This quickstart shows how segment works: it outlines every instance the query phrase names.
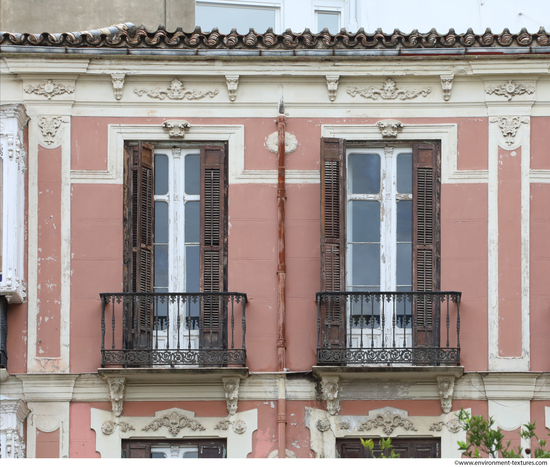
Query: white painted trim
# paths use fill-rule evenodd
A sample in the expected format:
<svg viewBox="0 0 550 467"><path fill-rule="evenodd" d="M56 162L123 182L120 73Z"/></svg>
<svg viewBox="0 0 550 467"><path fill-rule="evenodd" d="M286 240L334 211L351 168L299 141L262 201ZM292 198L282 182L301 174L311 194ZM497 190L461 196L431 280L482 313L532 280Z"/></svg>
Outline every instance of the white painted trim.
<svg viewBox="0 0 550 467"><path fill-rule="evenodd" d="M538 169L531 169L530 172L530 182L533 183L550 183L550 170Z"/></svg>
<svg viewBox="0 0 550 467"><path fill-rule="evenodd" d="M36 448L37 430L44 432L53 432L59 429L59 458L69 458L69 432L70 406L69 402L28 402L28 406L32 413L28 416L27 431L27 458L36 458Z"/></svg>
<svg viewBox="0 0 550 467"><path fill-rule="evenodd" d="M368 415L346 416L339 415L331 416L326 411L309 407L305 407L305 425L310 431L310 447L316 454L316 458L336 458L336 439L349 438L381 438L412 437L441 438L441 458L461 458L457 442L466 440L466 434L462 429L454 433L448 428L450 422L455 421L457 412L452 412L438 416L409 416L407 411L387 407L370 411ZM407 430L400 426L394 427L391 434L385 433L383 427L374 427L370 430L358 431L358 426L368 418L374 418L377 414L386 412L386 410L412 422L414 430ZM321 424L322 432L317 424ZM436 426L441 423L438 430ZM321 423L325 424L324 428Z"/></svg>
<svg viewBox="0 0 550 467"><path fill-rule="evenodd" d="M28 308L28 349L27 372L68 372L70 367L70 276L71 234L70 230L71 222L71 195L70 178L71 146L70 115L64 115L62 124L58 131L55 143L51 146L46 146L41 136L41 132L38 126L38 115L43 107L36 107L28 110L32 117L29 123L29 162L28 194L29 198L28 219L28 265L29 269L28 276L29 287ZM40 357L37 352L38 275L38 144L48 149L61 146L61 182L60 259L61 263L60 290L60 357Z"/></svg>
<svg viewBox="0 0 550 467"><path fill-rule="evenodd" d="M488 168L489 172L488 183L488 354L489 371L528 371L530 367L529 296L529 248L530 186L531 178L530 163L530 117L524 117L529 123L522 123L518 129L513 145L507 145L497 121L489 122ZM498 201L499 182L498 178L499 160L499 147L508 151L512 151L521 147L521 265L521 313L522 331L521 357L499 357L499 266L498 262L499 246ZM495 115L495 109L489 108L489 115ZM499 108L505 115L509 115L510 111ZM522 116L525 109L520 108Z"/></svg>
<svg viewBox="0 0 550 467"><path fill-rule="evenodd" d="M457 165L458 154L457 149L457 124L409 124L405 123L403 129L396 137L392 137L391 141L430 140L441 140L441 184L468 183L487 183L487 170L458 170ZM322 125L322 137L331 137L359 141L383 141L379 128L375 125Z"/></svg>
<svg viewBox="0 0 550 467"><path fill-rule="evenodd" d="M108 159L108 170L89 171L71 170L71 183L104 183L123 184L123 177L124 141L138 140L149 141L178 141L170 137L161 124L140 125L136 124L123 125L119 124L109 124ZM246 183L259 183L276 184L278 177L276 170L245 170L244 133L244 125L192 125L187 130L184 141L189 142L228 142L229 184ZM319 183L319 170L287 170L287 183Z"/></svg>
<svg viewBox="0 0 550 467"><path fill-rule="evenodd" d="M23 143L23 128L27 125L28 118L24 106L19 104L13 105L0 105L0 159L3 167L1 172L2 180L0 184L2 191L0 212L2 227L2 235L0 242L1 263L0 268L0 295L5 296L8 303L21 303L26 300L27 293L24 280L25 265L24 260L24 249L25 227L24 223L25 201L25 188L24 173L26 169L27 153Z"/></svg>
<svg viewBox="0 0 550 467"><path fill-rule="evenodd" d="M550 407L545 407L545 424L546 428L550 429Z"/></svg>
<svg viewBox="0 0 550 467"><path fill-rule="evenodd" d="M120 458L122 439L153 439L160 442L169 440L219 438L227 438L227 458L245 458L252 450L252 435L258 428L258 410L256 409L240 412L232 416L218 417L196 417L194 412L176 408L169 409L155 412L155 416L147 417L127 417L123 416L116 418L111 412L92 408L91 413L91 428L96 434L96 451L100 453L102 458ZM200 428L194 431L188 427L183 427L174 434L170 434L168 428L162 426L155 430L147 427L155 420L175 413L179 417L185 417L201 425L202 429ZM111 423L116 424L112 433L104 432L101 428ZM241 434L236 428L238 422L243 423L246 428ZM230 421L226 429L221 428L218 424L223 421ZM133 429L123 431L120 425L126 423Z"/></svg>

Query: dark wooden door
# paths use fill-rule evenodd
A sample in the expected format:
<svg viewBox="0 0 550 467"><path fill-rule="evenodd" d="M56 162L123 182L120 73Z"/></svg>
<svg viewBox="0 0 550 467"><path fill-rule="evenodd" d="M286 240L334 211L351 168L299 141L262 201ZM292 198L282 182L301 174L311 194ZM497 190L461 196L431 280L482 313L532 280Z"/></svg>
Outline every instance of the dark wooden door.
<svg viewBox="0 0 550 467"><path fill-rule="evenodd" d="M392 438L392 445L395 453L399 454L400 458L441 458L441 442L440 438ZM367 449L363 447L359 439L342 439L337 441L337 451L340 458L372 458L373 456ZM381 458L381 451L378 445L378 439L374 439L374 443L375 447L373 451L375 458Z"/></svg>

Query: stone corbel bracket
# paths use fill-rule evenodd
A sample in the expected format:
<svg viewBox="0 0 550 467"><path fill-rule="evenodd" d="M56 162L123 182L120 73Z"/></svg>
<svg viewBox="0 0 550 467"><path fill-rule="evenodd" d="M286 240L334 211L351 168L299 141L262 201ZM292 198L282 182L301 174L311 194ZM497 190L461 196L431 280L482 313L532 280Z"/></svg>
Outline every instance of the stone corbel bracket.
<svg viewBox="0 0 550 467"><path fill-rule="evenodd" d="M337 414L340 409L339 402L339 376L323 376L321 381L322 395L323 400L326 400L327 404L327 410L331 416L337 415Z"/></svg>
<svg viewBox="0 0 550 467"><path fill-rule="evenodd" d="M446 102L450 100L453 82L454 76L452 75L441 75L440 77L441 81L441 85L443 93L443 98Z"/></svg>
<svg viewBox="0 0 550 467"><path fill-rule="evenodd" d="M228 412L230 416L235 415L238 409L238 395L240 382L240 378L233 378L227 377L222 379L223 385L227 406Z"/></svg>
<svg viewBox="0 0 550 467"><path fill-rule="evenodd" d="M116 74L111 74L112 80L113 90L116 100L121 100L123 93L125 74L121 73L114 73Z"/></svg>
<svg viewBox="0 0 550 467"><path fill-rule="evenodd" d="M335 101L338 88L339 80L340 75L326 75L327 88L329 95L329 99L332 103L333 102Z"/></svg>
<svg viewBox="0 0 550 467"><path fill-rule="evenodd" d="M182 120L173 120L169 121L165 121L162 126L168 133L170 138L174 138L183 139L185 136L186 132L191 125L188 121Z"/></svg>
<svg viewBox="0 0 550 467"><path fill-rule="evenodd" d="M379 129L383 138L387 138L396 137L400 131L404 128L404 124L402 122L395 120L384 120L376 123L376 125Z"/></svg>
<svg viewBox="0 0 550 467"><path fill-rule="evenodd" d="M236 100L236 94L238 89L239 81L239 75L234 74L236 75L225 75L227 88L228 89L229 97L230 101L233 102Z"/></svg>
<svg viewBox="0 0 550 467"><path fill-rule="evenodd" d="M122 413L123 409L123 405L125 388L126 382L125 378L117 377L104 377L107 383L109 388L110 397L112 405L112 412L116 417L120 417Z"/></svg>
<svg viewBox="0 0 550 467"><path fill-rule="evenodd" d="M454 389L455 377L451 376L441 376L437 378L437 384L440 397L442 410L446 414L450 412L452 407L452 401Z"/></svg>

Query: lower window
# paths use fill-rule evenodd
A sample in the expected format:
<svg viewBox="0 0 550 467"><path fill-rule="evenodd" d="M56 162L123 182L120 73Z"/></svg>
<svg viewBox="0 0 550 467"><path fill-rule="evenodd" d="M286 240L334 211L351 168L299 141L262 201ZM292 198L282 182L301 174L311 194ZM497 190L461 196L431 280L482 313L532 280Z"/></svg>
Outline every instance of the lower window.
<svg viewBox="0 0 550 467"><path fill-rule="evenodd" d="M129 458L226 458L226 442L223 440L199 440L177 441L169 441L153 440L141 441L129 440L122 443L122 457Z"/></svg>
<svg viewBox="0 0 550 467"><path fill-rule="evenodd" d="M399 455L400 458L441 458L440 450L441 442L440 438L408 438L402 439L394 437L391 441L394 453ZM360 439L343 439L337 440L337 450L339 458L380 458L382 453L379 444L379 439L375 438L374 443L373 456L371 452L362 446ZM389 453L384 454L389 456Z"/></svg>

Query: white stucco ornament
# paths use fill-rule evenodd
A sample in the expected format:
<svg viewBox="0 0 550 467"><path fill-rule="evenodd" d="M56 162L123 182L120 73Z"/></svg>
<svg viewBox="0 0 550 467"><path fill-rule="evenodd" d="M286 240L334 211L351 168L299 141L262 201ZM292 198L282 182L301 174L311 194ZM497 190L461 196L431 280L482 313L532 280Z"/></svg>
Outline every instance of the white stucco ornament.
<svg viewBox="0 0 550 467"><path fill-rule="evenodd" d="M296 150L298 145L298 141L296 137L291 133L285 132L285 154L290 154ZM274 132L267 137L266 142L266 146L269 151L273 153L278 153L278 132Z"/></svg>

